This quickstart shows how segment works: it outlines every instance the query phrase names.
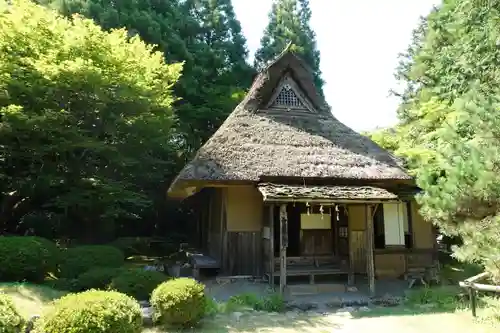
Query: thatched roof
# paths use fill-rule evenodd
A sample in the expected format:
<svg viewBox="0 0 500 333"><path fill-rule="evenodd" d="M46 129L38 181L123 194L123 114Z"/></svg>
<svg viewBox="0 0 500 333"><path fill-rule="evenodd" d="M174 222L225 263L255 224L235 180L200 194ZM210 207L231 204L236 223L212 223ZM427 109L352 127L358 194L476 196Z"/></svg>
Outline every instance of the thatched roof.
<svg viewBox="0 0 500 333"><path fill-rule="evenodd" d="M293 53L287 50L257 76L248 94L216 132L197 153L193 160L185 166L173 183L169 192L184 186L191 181L243 181L256 182L263 177L287 177L377 180L412 179L409 175L404 171L395 157L366 137L361 135L343 124L333 116L328 105L315 88L312 73L305 63ZM267 112L269 100L276 95L276 89L285 76L293 79L301 95L315 111L301 114L272 112Z"/></svg>
<svg viewBox="0 0 500 333"><path fill-rule="evenodd" d="M376 187L366 186L295 186L267 183L257 185L258 189L263 196L263 201L293 201L298 200L325 201L336 200L334 201L351 200L372 200L377 201L398 200L398 195L385 189Z"/></svg>

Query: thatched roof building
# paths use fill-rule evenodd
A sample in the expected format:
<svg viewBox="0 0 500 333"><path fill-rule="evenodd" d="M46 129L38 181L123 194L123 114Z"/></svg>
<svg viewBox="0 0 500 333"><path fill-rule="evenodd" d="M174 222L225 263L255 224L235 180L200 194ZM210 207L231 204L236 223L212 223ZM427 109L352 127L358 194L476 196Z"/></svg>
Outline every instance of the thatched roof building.
<svg viewBox="0 0 500 333"><path fill-rule="evenodd" d="M390 181L407 181L412 179L400 165L398 159L366 137L349 128L334 117L328 105L315 88L312 73L303 60L287 49L281 55L258 75L247 95L216 132L199 150L193 160L184 167L170 187L169 194L173 196L189 187L199 188L202 183L252 182L256 183L268 179L296 179L302 183L313 183L319 179L328 179L330 183L353 180L358 182Z"/></svg>

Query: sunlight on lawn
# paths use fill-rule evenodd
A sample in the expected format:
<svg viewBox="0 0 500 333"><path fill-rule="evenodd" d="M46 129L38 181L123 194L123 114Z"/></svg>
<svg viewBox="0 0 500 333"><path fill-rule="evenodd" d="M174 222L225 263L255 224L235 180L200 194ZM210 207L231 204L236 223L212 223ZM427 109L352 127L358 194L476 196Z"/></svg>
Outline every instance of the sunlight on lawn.
<svg viewBox="0 0 500 333"><path fill-rule="evenodd" d="M66 293L59 291L57 291L45 286L23 283L2 283L0 286L0 291L12 297L13 301L21 315L27 318L35 314L41 314L44 308L48 306L52 300L56 299L64 295Z"/></svg>
<svg viewBox="0 0 500 333"><path fill-rule="evenodd" d="M325 315L309 313L280 313L246 312L238 314L221 314L211 319L207 318L199 328L181 331L185 333L234 333L238 332L247 333L354 333L366 331L377 333L385 333L389 331L401 333L440 333L443 329L455 333L492 333L500 332L500 327L474 320L471 315L470 311L462 311L434 313L430 310L424 313L415 312L410 308L400 307L402 308L386 308L382 311L373 310L365 313L355 312L352 317L348 312L343 315L336 313L330 313ZM27 318L35 314L39 314L55 299L61 297L64 293L44 286L16 283L0 284L0 292L4 292L12 297L21 314ZM173 329L148 328L142 333L176 333L180 331ZM481 308L477 314L481 316Z"/></svg>

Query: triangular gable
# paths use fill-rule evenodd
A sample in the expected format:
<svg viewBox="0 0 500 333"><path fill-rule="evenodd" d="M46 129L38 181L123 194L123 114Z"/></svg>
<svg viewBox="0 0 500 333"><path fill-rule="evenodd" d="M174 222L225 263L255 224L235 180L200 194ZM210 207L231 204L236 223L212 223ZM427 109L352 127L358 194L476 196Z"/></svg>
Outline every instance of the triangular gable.
<svg viewBox="0 0 500 333"><path fill-rule="evenodd" d="M315 112L315 109L305 96L295 81L288 75L289 74L285 75L277 86L274 93L269 100L266 106L266 109L283 109L289 111L293 110L298 111Z"/></svg>

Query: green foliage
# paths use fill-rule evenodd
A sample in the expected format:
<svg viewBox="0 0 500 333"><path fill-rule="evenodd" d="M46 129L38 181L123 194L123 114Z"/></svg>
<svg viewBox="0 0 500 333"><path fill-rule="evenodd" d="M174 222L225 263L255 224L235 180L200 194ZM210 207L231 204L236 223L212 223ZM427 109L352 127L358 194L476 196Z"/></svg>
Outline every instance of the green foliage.
<svg viewBox="0 0 500 333"><path fill-rule="evenodd" d="M213 316L219 313L223 308L223 304L219 304L215 299L208 297L206 297L205 311L205 315L208 316Z"/></svg>
<svg viewBox="0 0 500 333"><path fill-rule="evenodd" d="M27 0L14 0L8 9L0 11L0 113L2 121L0 128L1 163L2 223L0 227L21 232L34 229L45 233L101 240L110 240L123 224L136 222L139 226L142 218L151 217L155 201L154 193L165 180L166 170L174 171L179 159L172 106L177 99L172 94L173 85L179 80L182 63L167 65L163 55L137 37L130 38L126 30L104 31L90 20L79 17L68 19L57 15L54 11L38 6Z"/></svg>
<svg viewBox="0 0 500 333"><path fill-rule="evenodd" d="M133 297L138 300L147 300L150 298L151 294L156 287L167 280L168 278L165 274L155 271L149 271L142 269L128 269L120 272L121 273L112 278L109 288L123 293Z"/></svg>
<svg viewBox="0 0 500 333"><path fill-rule="evenodd" d="M500 94L486 98L473 91L453 104L456 122L443 124L439 130L436 151L436 163L421 169L419 184L426 192L418 199L422 204L421 212L427 219L431 219L448 235L461 235L464 244L454 248L454 255L462 261L481 264L492 274L495 281L500 280L498 249L500 245L500 226L498 214L500 210L500 183L498 178L500 161L499 134L500 123L498 115L500 104Z"/></svg>
<svg viewBox="0 0 500 333"><path fill-rule="evenodd" d="M44 285L52 289L54 289L60 291L64 291L68 292L73 291L78 291L80 290L79 283L77 279L63 278L57 278L53 277L48 279L44 281Z"/></svg>
<svg viewBox="0 0 500 333"><path fill-rule="evenodd" d="M131 256L138 255L149 255L151 251L150 246L151 237L121 237L116 239L112 242L108 244L117 248L124 253L125 257L127 258Z"/></svg>
<svg viewBox="0 0 500 333"><path fill-rule="evenodd" d="M44 238L28 236L0 236L0 279L3 281L23 281L38 282L42 281L48 273L55 272L60 256L59 250L55 244Z"/></svg>
<svg viewBox="0 0 500 333"><path fill-rule="evenodd" d="M60 276L66 278L75 278L91 269L98 267L115 268L121 267L125 262L123 253L115 247L103 245L87 245L85 246L78 246L73 248L69 248L63 252L60 267Z"/></svg>
<svg viewBox="0 0 500 333"><path fill-rule="evenodd" d="M5 333L20 333L24 325L24 321L22 317L18 312L9 296L6 295L0 292L0 332Z"/></svg>
<svg viewBox="0 0 500 333"><path fill-rule="evenodd" d="M443 282L446 282L452 285L458 285L459 282L481 273L485 270L481 265L470 263L454 262L456 263L451 263L444 266L442 268L440 271L440 277Z"/></svg>
<svg viewBox="0 0 500 333"><path fill-rule="evenodd" d="M53 0L46 1L66 15L77 13L93 19L105 29L126 27L132 34L137 34L148 43L157 45L159 50L164 52L167 61L184 61L183 75L175 88L175 95L181 98L176 105L178 120L179 134L182 139L182 144L178 152L187 160L217 129L241 99L241 92L249 87L253 72L252 68L246 63L246 41L242 33L240 23L236 18L231 0L217 0L156 1L148 0L138 2L114 3L97 0Z"/></svg>
<svg viewBox="0 0 500 333"><path fill-rule="evenodd" d="M193 279L187 278L178 278L160 284L153 292L151 296L151 304L155 311L155 321L161 324L166 325L181 326L186 327L198 324L205 314L207 307L207 303L205 293L205 286Z"/></svg>
<svg viewBox="0 0 500 333"><path fill-rule="evenodd" d="M226 311L232 311L238 309L238 307L250 307L255 310L259 311L276 312L283 312L285 305L284 300L282 296L278 294L273 294L266 297L260 297L254 294L250 293L246 293L237 295L230 297L226 305Z"/></svg>
<svg viewBox="0 0 500 333"><path fill-rule="evenodd" d="M465 299L464 291L457 286L440 286L438 287L429 287L411 290L408 291L406 300L406 304L410 306L427 305L432 305L432 309L437 310L435 309L453 310L464 305Z"/></svg>
<svg viewBox="0 0 500 333"><path fill-rule="evenodd" d="M79 275L76 281L76 285L75 287L77 291L82 291L90 289L99 289L103 290L108 288L114 278L121 274L123 269L114 267L96 267L89 270ZM123 292L121 289L117 291Z"/></svg>
<svg viewBox="0 0 500 333"><path fill-rule="evenodd" d="M114 332L133 333L140 333L142 329L142 313L139 305L135 300L130 297L120 293L112 291L101 291L91 290L80 293L67 295L55 301L54 305L48 308L40 320L36 322L36 332L51 333L110 333Z"/></svg>
<svg viewBox="0 0 500 333"><path fill-rule="evenodd" d="M311 68L314 74L316 87L322 95L324 82L321 77L320 62L320 54L317 48L316 36L310 25L311 15L311 10L309 4L309 0L274 0L272 6L272 8L269 14L269 21L262 38L260 48L256 51L255 58L255 67L259 69L264 67L278 56L291 41L292 45L292 50L298 53Z"/></svg>
<svg viewBox="0 0 500 333"><path fill-rule="evenodd" d="M500 260L497 253L500 246L500 225L499 221L500 183L498 178L500 157L499 143L500 69L498 62L500 51L498 46L500 26L500 1L456 0L446 0L429 14L415 31L412 44L402 59L397 75L406 88L401 94L402 100L399 115L401 122L398 126L400 131L399 154L404 156L408 165L415 171L419 186L425 191L418 199L422 207L421 212L425 218L433 222L447 235L461 237L464 243L454 249L456 258L468 263L477 263L493 274L494 280L500 281Z"/></svg>

